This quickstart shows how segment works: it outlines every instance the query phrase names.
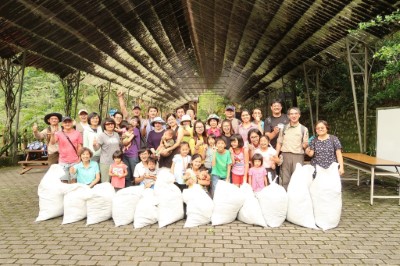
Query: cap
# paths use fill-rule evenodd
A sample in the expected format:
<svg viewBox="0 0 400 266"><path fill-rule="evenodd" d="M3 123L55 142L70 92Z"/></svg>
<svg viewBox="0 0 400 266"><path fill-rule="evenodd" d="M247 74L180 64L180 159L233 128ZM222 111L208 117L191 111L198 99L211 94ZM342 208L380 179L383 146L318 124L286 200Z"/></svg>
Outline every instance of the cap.
<svg viewBox="0 0 400 266"><path fill-rule="evenodd" d="M132 109L132 110L137 109L141 110L141 109L139 105L135 105Z"/></svg>
<svg viewBox="0 0 400 266"><path fill-rule="evenodd" d="M50 118L54 116L56 116L58 118L59 122L62 120L62 115L59 113L50 113L46 115L45 114L44 121L45 123L49 125L50 125L49 120L48 122L49 118Z"/></svg>
<svg viewBox="0 0 400 266"><path fill-rule="evenodd" d="M154 128L154 123L160 123L164 125L165 123L165 121L160 117L155 117L153 121L151 123L151 127L152 125Z"/></svg>
<svg viewBox="0 0 400 266"><path fill-rule="evenodd" d="M62 120L62 122L69 121L73 121L73 119L72 118L68 116L64 116Z"/></svg>
<svg viewBox="0 0 400 266"><path fill-rule="evenodd" d="M112 116L118 111L118 110L114 108L109 110L109 115Z"/></svg>
<svg viewBox="0 0 400 266"><path fill-rule="evenodd" d="M85 109L80 109L78 113L78 115L82 115L80 114L83 113L89 114L87 110Z"/></svg>
<svg viewBox="0 0 400 266"><path fill-rule="evenodd" d="M226 105L225 111L230 110L235 111L235 107L231 105L227 106Z"/></svg>
<svg viewBox="0 0 400 266"><path fill-rule="evenodd" d="M186 121L187 123L187 121L191 122L191 117L188 115L183 115L180 122L181 124Z"/></svg>

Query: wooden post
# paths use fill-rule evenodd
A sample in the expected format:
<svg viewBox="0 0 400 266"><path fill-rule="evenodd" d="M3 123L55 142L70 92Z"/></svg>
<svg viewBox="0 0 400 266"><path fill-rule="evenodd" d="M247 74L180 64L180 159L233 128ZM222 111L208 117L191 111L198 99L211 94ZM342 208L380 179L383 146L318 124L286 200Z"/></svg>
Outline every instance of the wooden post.
<svg viewBox="0 0 400 266"><path fill-rule="evenodd" d="M13 160L15 162L17 161L18 145L18 140L19 122L22 94L23 90L24 76L26 60L26 51L23 52L22 60L22 64L21 69L20 68L21 73L18 91L19 95L18 96L18 100L16 114L16 118L15 120L16 122L14 134L14 138L12 150Z"/></svg>

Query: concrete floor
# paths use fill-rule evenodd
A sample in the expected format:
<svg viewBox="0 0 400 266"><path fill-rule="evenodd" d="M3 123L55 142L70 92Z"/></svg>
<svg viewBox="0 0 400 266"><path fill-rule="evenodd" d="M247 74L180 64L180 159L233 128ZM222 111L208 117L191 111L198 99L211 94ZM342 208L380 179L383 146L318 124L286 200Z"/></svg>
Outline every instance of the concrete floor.
<svg viewBox="0 0 400 266"><path fill-rule="evenodd" d="M400 210L399 201L395 199L377 199L371 207L369 203L369 186L363 181L358 188L354 181L343 181L343 209L341 221L338 228L324 232L300 227L286 222L279 228L262 228L241 223L237 221L227 225L212 227L211 225L188 229L183 228L184 221L180 221L172 225L159 229L157 224L136 231L132 225L115 228L112 220L89 226L85 226L85 220L73 224L61 225L62 217L38 223L34 222L38 212L37 186L45 170L33 170L23 175L19 175L19 167L0 168L0 265L198 265L213 264L246 265L258 264L279 265L299 264L328 265L340 264L351 265L369 264L380 265L400 265ZM390 179L377 182L376 191L382 194L396 194L396 182ZM364 174L364 181L369 178Z"/></svg>

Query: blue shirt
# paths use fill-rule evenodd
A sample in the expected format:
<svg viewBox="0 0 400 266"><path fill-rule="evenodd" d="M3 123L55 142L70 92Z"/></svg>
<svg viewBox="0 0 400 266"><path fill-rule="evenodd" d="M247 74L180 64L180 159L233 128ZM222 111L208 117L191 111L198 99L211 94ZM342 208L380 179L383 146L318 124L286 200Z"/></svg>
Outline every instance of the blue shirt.
<svg viewBox="0 0 400 266"><path fill-rule="evenodd" d="M96 178L96 174L100 172L98 163L94 161L90 161L89 167L87 168L85 168L82 162L79 163L73 166L75 168L76 172L77 179L77 183L80 183L88 185Z"/></svg>

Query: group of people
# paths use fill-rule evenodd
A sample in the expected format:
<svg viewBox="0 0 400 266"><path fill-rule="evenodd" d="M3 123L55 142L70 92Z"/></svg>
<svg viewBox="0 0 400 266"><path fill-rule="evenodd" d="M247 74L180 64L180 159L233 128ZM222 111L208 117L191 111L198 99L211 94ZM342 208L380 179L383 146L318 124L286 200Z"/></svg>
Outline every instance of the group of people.
<svg viewBox="0 0 400 266"><path fill-rule="evenodd" d="M35 124L32 131L37 139L46 139L48 144L48 160L50 164L57 163L64 167L65 174L61 181L82 183L92 187L100 182L110 182L117 189L135 185L142 185L152 189L157 178L158 168L168 167L175 178L175 184L182 190L198 184L212 197L217 183L221 181L230 182L238 186L248 182L256 193L261 190L278 174L280 178L279 182L286 189L297 162L303 164L305 154L312 158L311 164L327 168L334 162L338 162L340 175L344 173L340 142L337 137L328 134L329 127L326 121L318 121L316 125L316 138L309 138L308 128L299 123L300 111L297 107L289 108L287 115L282 112L282 104L280 100L273 100L271 104L272 115L263 120L261 108L256 108L251 112L244 109L240 112L240 120L235 117L235 107L231 105L225 108L224 120L216 114L210 114L206 121L196 120L194 110L179 108L165 116L165 120L159 116L157 107L148 107L146 118L141 118L141 106L133 106L130 113L126 106L123 93L118 91L120 110L103 120L96 112L89 113L84 109L78 110L79 121L75 122L69 117L63 117L58 113L47 114L43 120L50 126L40 132Z"/></svg>

